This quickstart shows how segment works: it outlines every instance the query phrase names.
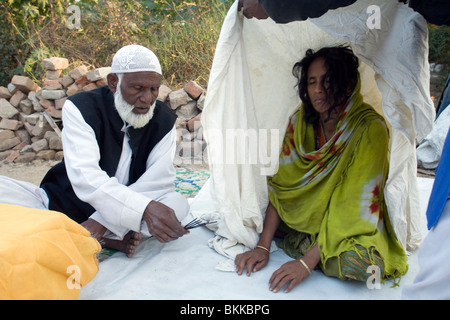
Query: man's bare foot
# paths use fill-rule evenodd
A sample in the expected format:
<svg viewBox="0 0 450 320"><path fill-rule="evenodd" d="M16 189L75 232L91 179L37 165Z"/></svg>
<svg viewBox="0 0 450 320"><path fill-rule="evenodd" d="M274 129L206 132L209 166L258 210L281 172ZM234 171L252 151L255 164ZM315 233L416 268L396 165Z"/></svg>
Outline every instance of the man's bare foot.
<svg viewBox="0 0 450 320"><path fill-rule="evenodd" d="M103 237L107 230L105 227L95 220L89 219L84 222L81 225L88 230L95 239L100 243L102 247L108 248L120 251L125 253L128 257L132 257L136 248L138 245L142 237L140 233L132 231L128 232L122 240L115 240Z"/></svg>
<svg viewBox="0 0 450 320"><path fill-rule="evenodd" d="M122 240L116 240L112 239L104 238L102 240L104 247L120 251L125 253L129 258L133 256L134 253L136 248L139 244L140 241L142 237L141 233L130 231L125 236Z"/></svg>

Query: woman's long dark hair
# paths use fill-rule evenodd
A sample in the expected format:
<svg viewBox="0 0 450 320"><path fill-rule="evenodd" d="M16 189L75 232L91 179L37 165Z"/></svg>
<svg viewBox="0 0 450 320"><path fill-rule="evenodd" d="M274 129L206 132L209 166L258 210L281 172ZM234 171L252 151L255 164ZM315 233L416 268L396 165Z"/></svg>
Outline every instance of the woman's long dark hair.
<svg viewBox="0 0 450 320"><path fill-rule="evenodd" d="M309 123L313 123L318 120L318 114L314 109L310 100L307 89L308 84L307 77L308 70L312 62L318 58L323 58L327 72L322 84L327 96L327 100L335 102L331 106L328 112L330 116L333 109L344 104L349 97L349 92L352 93L357 82L358 74L359 59L354 54L350 47L346 46L338 46L334 47L325 47L315 52L311 49L307 50L304 58L293 66L293 74L298 80L297 85L300 98L304 104L305 110L305 120ZM329 84L325 90L324 80L328 80Z"/></svg>

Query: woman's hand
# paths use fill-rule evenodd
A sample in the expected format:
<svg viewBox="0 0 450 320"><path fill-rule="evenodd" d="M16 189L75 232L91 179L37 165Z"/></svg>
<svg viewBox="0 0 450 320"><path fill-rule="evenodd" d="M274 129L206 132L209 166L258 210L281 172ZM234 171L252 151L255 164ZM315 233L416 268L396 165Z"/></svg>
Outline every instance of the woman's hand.
<svg viewBox="0 0 450 320"><path fill-rule="evenodd" d="M288 262L284 264L277 270L273 273L271 278L269 282L269 289L274 292L278 292L280 290L286 285L288 285L284 292L287 293L291 291L294 287L308 277L309 273L307 269L303 266L301 262L297 260L293 260Z"/></svg>
<svg viewBox="0 0 450 320"><path fill-rule="evenodd" d="M269 255L270 255L269 251L263 249L258 247L250 251L237 255L235 259L236 271L240 276L243 273L244 269L247 269L247 276L250 276L252 272L256 272L266 266L269 260Z"/></svg>
<svg viewBox="0 0 450 320"><path fill-rule="evenodd" d="M290 261L284 264L277 270L273 273L271 278L269 282L269 289L274 292L277 292L287 285L286 289L283 291L286 293L290 292L296 285L300 283L308 277L310 273L316 266L320 261L320 251L317 243L312 249L308 251L302 259L303 263L301 261L297 260ZM306 266L303 264L304 262Z"/></svg>

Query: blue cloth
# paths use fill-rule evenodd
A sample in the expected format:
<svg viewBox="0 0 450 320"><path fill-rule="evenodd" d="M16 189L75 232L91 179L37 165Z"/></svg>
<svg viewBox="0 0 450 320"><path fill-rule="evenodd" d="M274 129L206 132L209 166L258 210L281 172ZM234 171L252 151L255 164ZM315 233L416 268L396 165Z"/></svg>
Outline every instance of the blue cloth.
<svg viewBox="0 0 450 320"><path fill-rule="evenodd" d="M438 221L442 213L450 193L450 130L448 131L444 145L440 161L436 170L436 174L435 179L430 197L428 204L427 211L428 229L431 229Z"/></svg>
<svg viewBox="0 0 450 320"><path fill-rule="evenodd" d="M437 107L436 114L436 119L437 119L444 109L450 105L450 75L449 75L446 82L443 92Z"/></svg>

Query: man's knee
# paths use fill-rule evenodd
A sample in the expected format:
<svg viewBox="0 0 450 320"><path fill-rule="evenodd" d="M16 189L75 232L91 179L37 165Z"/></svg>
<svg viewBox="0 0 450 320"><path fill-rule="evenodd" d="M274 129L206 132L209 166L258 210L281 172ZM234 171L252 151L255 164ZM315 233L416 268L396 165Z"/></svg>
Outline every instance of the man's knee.
<svg viewBox="0 0 450 320"><path fill-rule="evenodd" d="M174 191L165 194L159 198L154 200L161 202L169 207L173 209L179 221L181 221L188 215L190 208L189 204L186 198L179 193Z"/></svg>
<svg viewBox="0 0 450 320"><path fill-rule="evenodd" d="M4 176L0 176L0 203L16 205L32 208L45 210L48 209L48 198L45 192L39 187L31 183L14 179Z"/></svg>

